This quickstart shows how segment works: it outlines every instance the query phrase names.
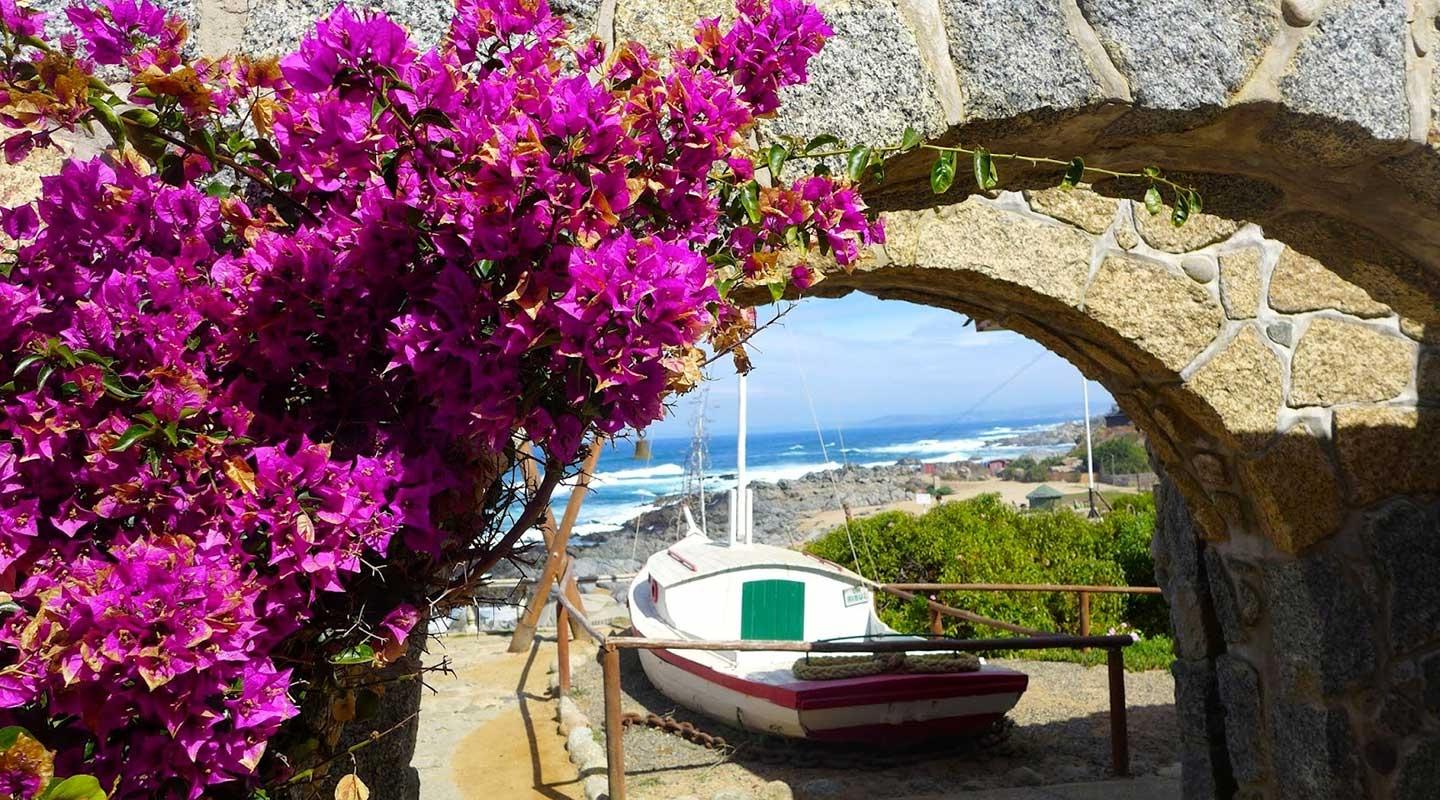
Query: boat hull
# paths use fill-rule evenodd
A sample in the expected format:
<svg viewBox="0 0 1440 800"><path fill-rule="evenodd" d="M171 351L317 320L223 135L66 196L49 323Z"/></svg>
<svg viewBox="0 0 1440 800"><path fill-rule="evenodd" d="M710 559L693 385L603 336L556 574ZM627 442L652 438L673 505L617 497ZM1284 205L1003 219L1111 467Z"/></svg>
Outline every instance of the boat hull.
<svg viewBox="0 0 1440 800"><path fill-rule="evenodd" d="M839 742L897 742L979 732L1005 715L1017 702L1029 681L1023 673L989 667L979 672L926 675L898 674L869 676L831 681L760 681L714 669L675 652L641 650L641 663L649 679L662 693L690 709L746 729L793 738Z"/></svg>

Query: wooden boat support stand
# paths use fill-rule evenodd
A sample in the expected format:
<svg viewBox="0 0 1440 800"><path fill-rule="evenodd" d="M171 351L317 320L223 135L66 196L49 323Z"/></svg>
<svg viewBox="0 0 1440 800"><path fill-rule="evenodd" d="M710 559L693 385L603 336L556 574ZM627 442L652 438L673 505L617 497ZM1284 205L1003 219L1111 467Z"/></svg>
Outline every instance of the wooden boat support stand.
<svg viewBox="0 0 1440 800"><path fill-rule="evenodd" d="M958 639L940 638L921 641L764 641L760 640L724 641L669 640L600 634L563 593L557 593L558 607L557 630L563 632L571 619L599 645L603 676L608 790L609 800L622 800L626 798L621 713L619 650L624 649L664 649L828 653L871 653L929 651L971 651L1105 648L1106 652L1110 694L1110 711L1113 771L1121 777L1129 774L1129 747L1126 711L1123 649L1136 641L1129 635L1086 636L1054 635L991 639ZM568 636L558 635L558 684L562 696L567 696L571 686ZM1102 590L1128 587L1083 587ZM1061 591L1071 587L1051 589Z"/></svg>

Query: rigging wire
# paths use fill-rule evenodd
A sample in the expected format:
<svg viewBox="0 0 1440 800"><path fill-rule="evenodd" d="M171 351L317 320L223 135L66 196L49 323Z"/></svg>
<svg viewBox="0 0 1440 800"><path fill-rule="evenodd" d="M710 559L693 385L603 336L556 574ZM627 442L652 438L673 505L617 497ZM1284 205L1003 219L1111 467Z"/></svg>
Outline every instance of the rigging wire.
<svg viewBox="0 0 1440 800"><path fill-rule="evenodd" d="M830 482L835 499L844 515L844 524L847 540L857 571L863 568L855 546L848 513L845 513L844 504L833 469L827 469L826 474ZM820 426L805 372L802 366L800 372L802 384L822 452L822 460L827 466L830 462L823 432ZM862 536L862 542L870 564L870 574L877 574L876 564L866 539Z"/></svg>

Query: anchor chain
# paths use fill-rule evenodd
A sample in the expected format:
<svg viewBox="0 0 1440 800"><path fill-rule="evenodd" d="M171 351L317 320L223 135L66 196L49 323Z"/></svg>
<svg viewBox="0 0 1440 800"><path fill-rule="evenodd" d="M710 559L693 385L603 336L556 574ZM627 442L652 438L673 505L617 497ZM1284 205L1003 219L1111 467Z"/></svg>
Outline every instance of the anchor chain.
<svg viewBox="0 0 1440 800"><path fill-rule="evenodd" d="M622 728L637 726L646 726L677 735L693 743L709 749L722 750L730 747L725 739L697 729L692 723L678 721L671 715L643 714L635 712L626 712L621 715Z"/></svg>

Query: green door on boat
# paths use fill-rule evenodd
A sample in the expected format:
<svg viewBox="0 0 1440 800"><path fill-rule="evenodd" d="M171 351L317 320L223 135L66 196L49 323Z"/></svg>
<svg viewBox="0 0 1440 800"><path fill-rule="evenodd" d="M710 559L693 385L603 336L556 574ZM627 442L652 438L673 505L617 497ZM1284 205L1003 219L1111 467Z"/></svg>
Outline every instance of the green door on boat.
<svg viewBox="0 0 1440 800"><path fill-rule="evenodd" d="M745 640L804 640L805 593L803 582L777 579L751 581L744 583L742 589L742 615L741 638Z"/></svg>

